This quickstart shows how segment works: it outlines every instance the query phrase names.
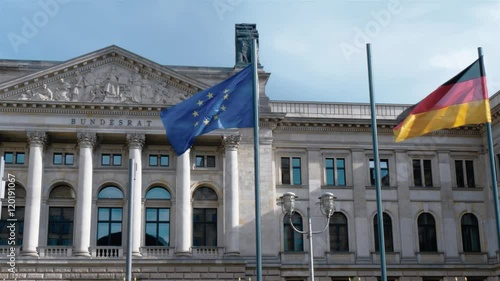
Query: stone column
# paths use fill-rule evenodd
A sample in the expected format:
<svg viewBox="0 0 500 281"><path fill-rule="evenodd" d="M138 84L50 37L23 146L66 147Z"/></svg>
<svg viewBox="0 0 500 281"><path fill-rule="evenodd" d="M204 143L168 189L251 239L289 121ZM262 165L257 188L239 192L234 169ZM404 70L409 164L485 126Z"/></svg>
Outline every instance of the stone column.
<svg viewBox="0 0 500 281"><path fill-rule="evenodd" d="M25 219L25 229L23 237L23 250L22 255L29 256L38 256L37 250L39 238L41 203L43 164L43 148L46 142L46 133L38 131L28 131L27 136L30 148L29 155L28 175L26 196Z"/></svg>
<svg viewBox="0 0 500 281"><path fill-rule="evenodd" d="M190 166L190 148L181 155L177 157L176 184L176 226L175 253L179 256L191 255L192 235L192 210L191 201L190 178L191 167Z"/></svg>
<svg viewBox="0 0 500 281"><path fill-rule="evenodd" d="M307 153L307 159L303 161L304 170L307 170L308 180L307 184L304 180L304 183L309 185L309 200L308 205L310 208L310 212L312 220L312 230L317 231L322 230L325 226L327 219L321 212L320 205L317 204L322 193L321 187L322 181L321 182L322 170L322 158L320 148L308 148ZM312 235L313 243L313 253L315 258L324 257L326 252L330 251L327 247L327 231ZM302 218L303 222L303 229L305 232L308 228L308 222L307 213L305 213ZM309 245L307 239L307 235L304 235L304 250L310 252Z"/></svg>
<svg viewBox="0 0 500 281"><path fill-rule="evenodd" d="M401 248L401 260L408 262L416 262L415 249L415 233L419 232L415 228L415 221L412 208L411 207L409 184L410 186L410 178L412 163L408 156L406 151L402 150L396 150L396 166L398 201L400 230Z"/></svg>
<svg viewBox="0 0 500 281"><path fill-rule="evenodd" d="M443 222L442 230L443 228L444 246L445 258L447 262L461 262L461 260L458 251L458 239L457 230L458 228L456 220L452 186L452 176L451 171L454 167L450 155L449 151L438 151L438 158L441 188L442 212Z"/></svg>
<svg viewBox="0 0 500 281"><path fill-rule="evenodd" d="M137 256L141 256L140 252L142 227L142 161L141 157L142 153L142 149L145 141L145 134L127 134L127 142L129 149L129 158L135 160L136 166L135 175L135 179L133 187L133 198L132 214L127 214L133 216L132 221L132 255ZM129 169L133 169L133 167L129 167Z"/></svg>
<svg viewBox="0 0 500 281"><path fill-rule="evenodd" d="M369 230L373 228L372 220L368 218L366 191L367 180L366 179L367 169L369 169L366 164L367 160L363 149L356 150L352 149L353 173L353 190L354 212L355 223L356 257L357 262L362 263L367 263L372 262L370 250L373 239L369 234L374 232Z"/></svg>
<svg viewBox="0 0 500 281"><path fill-rule="evenodd" d="M239 243L239 194L238 153L237 149L241 140L241 135L232 135L230 136L224 137L225 157L224 178L225 183L224 192L224 205L225 253L227 255L239 255L240 250Z"/></svg>
<svg viewBox="0 0 500 281"><path fill-rule="evenodd" d="M91 232L91 221L93 178L93 149L96 139L96 134L92 132L79 132L77 135L79 150L79 168L76 206L75 215L75 229L74 250L73 254L76 256L90 256L89 251Z"/></svg>

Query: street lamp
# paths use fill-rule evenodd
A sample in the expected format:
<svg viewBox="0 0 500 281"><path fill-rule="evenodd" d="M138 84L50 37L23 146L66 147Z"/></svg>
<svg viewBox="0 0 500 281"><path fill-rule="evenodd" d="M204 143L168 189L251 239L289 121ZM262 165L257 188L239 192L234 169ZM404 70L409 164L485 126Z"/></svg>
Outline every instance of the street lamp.
<svg viewBox="0 0 500 281"><path fill-rule="evenodd" d="M324 232L328 227L330 218L335 210L335 200L337 197L333 194L328 192L319 197L319 201L321 213L326 216L327 222L324 228L320 231L312 231L312 222L309 205L307 208L308 228L307 232L299 230L293 225L292 215L295 210L295 199L299 197L291 192L285 192L279 199L278 205L281 205L282 211L284 214L289 216L290 224L295 231L302 234L307 234L307 238L309 239L310 257L309 270L310 268L310 281L314 281L314 269L313 252L313 248L312 235Z"/></svg>

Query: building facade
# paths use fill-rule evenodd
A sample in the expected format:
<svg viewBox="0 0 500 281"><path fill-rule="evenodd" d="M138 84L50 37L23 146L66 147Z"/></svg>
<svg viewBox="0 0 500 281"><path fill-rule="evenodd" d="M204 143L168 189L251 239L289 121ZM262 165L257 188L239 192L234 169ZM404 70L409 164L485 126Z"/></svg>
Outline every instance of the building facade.
<svg viewBox="0 0 500 281"><path fill-rule="evenodd" d="M231 280L256 278L253 129L218 130L197 138L192 148L178 157L170 145L159 116L161 108L176 104L232 75L249 62L248 39L258 37L254 25L238 25L236 31L236 62L232 68L164 66L116 46L111 46L64 62L0 60L0 152L6 160L5 177L7 183L2 204L0 231L0 277L20 280L124 280L125 256L129 249L133 256L133 276L139 280ZM377 237L376 209L369 104L280 101L269 100L264 89L271 74L259 68L260 99L260 167L262 249L264 280L307 280L309 247L306 236L295 232L277 204L279 197L286 192L298 194L297 211L291 218L296 228L307 229L306 211L310 206L314 230L322 229L327 222L316 203L323 192L332 192L337 196L336 209L325 232L313 236L315 274L319 280L375 280L380 277L380 260ZM497 280L500 273L493 194L490 181L485 127L473 125L441 132L395 144L391 133L396 118L408 105L382 104L377 106L382 179L383 223L389 280L405 281L464 280ZM495 149L499 150L498 118L500 98L498 94L491 98ZM130 195L128 158L136 160L135 179ZM128 218L132 218L132 247L127 249ZM132 212L127 209L129 195L133 197Z"/></svg>

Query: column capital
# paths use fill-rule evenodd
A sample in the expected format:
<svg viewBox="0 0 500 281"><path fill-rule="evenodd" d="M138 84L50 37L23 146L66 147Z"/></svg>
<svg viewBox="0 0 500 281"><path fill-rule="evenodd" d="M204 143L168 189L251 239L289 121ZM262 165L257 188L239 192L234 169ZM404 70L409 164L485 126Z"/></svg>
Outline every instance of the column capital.
<svg viewBox="0 0 500 281"><path fill-rule="evenodd" d="M80 147L88 147L92 148L95 144L96 140L96 133L94 132L77 132L77 140Z"/></svg>
<svg viewBox="0 0 500 281"><path fill-rule="evenodd" d="M223 144L225 149L228 150L237 150L239 146L242 137L240 136L242 135L230 135L228 136L224 136L223 139Z"/></svg>
<svg viewBox="0 0 500 281"><path fill-rule="evenodd" d="M133 133L131 134L127 134L126 138L128 147L131 148L135 148L142 149L144 145L145 141L145 134Z"/></svg>
<svg viewBox="0 0 500 281"><path fill-rule="evenodd" d="M27 136L28 142L30 146L39 146L43 147L46 143L47 139L47 135L46 132L38 131L27 131Z"/></svg>

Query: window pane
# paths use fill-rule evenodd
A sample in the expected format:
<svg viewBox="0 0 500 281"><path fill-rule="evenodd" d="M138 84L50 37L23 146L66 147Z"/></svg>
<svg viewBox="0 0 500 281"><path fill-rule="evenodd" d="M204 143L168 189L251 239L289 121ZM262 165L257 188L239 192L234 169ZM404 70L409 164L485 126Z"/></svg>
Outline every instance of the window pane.
<svg viewBox="0 0 500 281"><path fill-rule="evenodd" d="M122 219L122 209L120 208L112 208L111 211L111 220L114 221L121 221Z"/></svg>
<svg viewBox="0 0 500 281"><path fill-rule="evenodd" d="M169 230L170 224L168 223L161 223L159 224L158 235L158 245L163 246L169 246L169 237L170 235Z"/></svg>
<svg viewBox="0 0 500 281"><path fill-rule="evenodd" d="M465 186L463 168L462 164L463 165L461 160L455 160L455 165L456 179L457 187L463 187Z"/></svg>
<svg viewBox="0 0 500 281"><path fill-rule="evenodd" d="M112 186L108 186L110 187L106 187L101 190L98 195L98 198L103 199L121 199L123 198L123 194L121 190L119 188Z"/></svg>
<svg viewBox="0 0 500 281"><path fill-rule="evenodd" d="M344 186L346 185L345 174L345 160L346 159L340 158L336 160L337 168L337 185L340 186Z"/></svg>
<svg viewBox="0 0 500 281"><path fill-rule="evenodd" d="M101 221L108 221L110 218L110 212L109 208L99 208L98 211L98 220Z"/></svg>
<svg viewBox="0 0 500 281"><path fill-rule="evenodd" d="M16 155L16 164L24 164L25 162L25 153L23 152L18 152Z"/></svg>
<svg viewBox="0 0 500 281"><path fill-rule="evenodd" d="M325 161L325 165L326 183L328 185L333 185L335 184L334 177L334 159L332 158L326 158Z"/></svg>
<svg viewBox="0 0 500 281"><path fill-rule="evenodd" d="M421 163L420 159L415 159L412 161L413 165L413 170L414 186L421 187L422 185L421 167Z"/></svg>
<svg viewBox="0 0 500 281"><path fill-rule="evenodd" d="M196 166L197 167L205 167L204 161L204 157L202 156L196 156L195 160Z"/></svg>
<svg viewBox="0 0 500 281"><path fill-rule="evenodd" d="M98 223L97 239L100 240L104 237L109 235L109 232L108 223L106 223L102 222L104 223Z"/></svg>
<svg viewBox="0 0 500 281"><path fill-rule="evenodd" d="M215 164L215 156L207 156L207 167L213 167L217 166Z"/></svg>
<svg viewBox="0 0 500 281"><path fill-rule="evenodd" d="M160 166L164 167L168 167L169 165L169 156L167 155L161 155L160 158Z"/></svg>
<svg viewBox="0 0 500 281"><path fill-rule="evenodd" d="M475 187L474 170L473 161L469 160L467 161L465 161L466 168L467 182L467 186L470 187Z"/></svg>
<svg viewBox="0 0 500 281"><path fill-rule="evenodd" d="M171 195L170 194L165 188L161 187L152 187L146 194L146 199L162 199L166 200L171 199Z"/></svg>
<svg viewBox="0 0 500 281"><path fill-rule="evenodd" d="M62 164L63 160L62 155L61 153L54 153L53 158L53 163L54 165L58 165Z"/></svg>
<svg viewBox="0 0 500 281"><path fill-rule="evenodd" d="M121 154L117 154L113 155L113 165L116 166L121 166L122 164L122 158Z"/></svg>
<svg viewBox="0 0 500 281"><path fill-rule="evenodd" d="M161 221L169 221L170 219L170 209L164 208L162 208L157 211L159 211L158 220Z"/></svg>
<svg viewBox="0 0 500 281"><path fill-rule="evenodd" d="M65 164L68 165L73 165L74 163L74 155L70 153L69 153L65 155Z"/></svg>
<svg viewBox="0 0 500 281"><path fill-rule="evenodd" d="M109 166L110 164L111 159L109 154L102 154L101 157L101 165L105 166Z"/></svg>
<svg viewBox="0 0 500 281"><path fill-rule="evenodd" d="M14 155L13 152L5 152L4 155L4 160L6 164L13 164L14 159Z"/></svg>
<svg viewBox="0 0 500 281"><path fill-rule="evenodd" d="M281 160L281 168L282 184L290 184L290 159L288 158L282 157Z"/></svg>
<svg viewBox="0 0 500 281"><path fill-rule="evenodd" d="M216 193L211 188L202 186L196 189L193 195L193 199L196 200L211 200L215 201L218 200L218 197Z"/></svg>
<svg viewBox="0 0 500 281"><path fill-rule="evenodd" d="M299 158L294 157L293 159L292 157L293 171L293 184L296 185L300 185L301 183L301 159Z"/></svg>
<svg viewBox="0 0 500 281"><path fill-rule="evenodd" d="M433 186L432 175L432 169L431 160L424 160L424 174L425 186L429 187Z"/></svg>
<svg viewBox="0 0 500 281"><path fill-rule="evenodd" d="M155 208L147 208L146 211L146 221L157 221L157 209Z"/></svg>
<svg viewBox="0 0 500 281"><path fill-rule="evenodd" d="M157 155L150 155L149 158L149 166L158 166L158 159Z"/></svg>

